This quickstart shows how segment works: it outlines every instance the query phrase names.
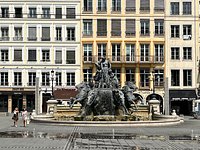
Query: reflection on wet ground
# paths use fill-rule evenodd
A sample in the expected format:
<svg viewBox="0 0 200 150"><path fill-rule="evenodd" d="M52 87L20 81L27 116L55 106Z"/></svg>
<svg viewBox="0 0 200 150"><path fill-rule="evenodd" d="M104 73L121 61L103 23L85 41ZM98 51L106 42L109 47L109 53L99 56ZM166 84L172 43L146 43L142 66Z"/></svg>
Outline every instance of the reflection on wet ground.
<svg viewBox="0 0 200 150"><path fill-rule="evenodd" d="M196 136L192 137L191 135L172 135L168 136L158 135L140 135L128 133L88 133L79 133L75 132L74 135L75 138L88 139L129 139L148 140L200 140L200 136ZM69 133L47 133L43 132L27 131L6 131L4 132L0 132L0 138L38 138L57 139L68 139L70 135Z"/></svg>

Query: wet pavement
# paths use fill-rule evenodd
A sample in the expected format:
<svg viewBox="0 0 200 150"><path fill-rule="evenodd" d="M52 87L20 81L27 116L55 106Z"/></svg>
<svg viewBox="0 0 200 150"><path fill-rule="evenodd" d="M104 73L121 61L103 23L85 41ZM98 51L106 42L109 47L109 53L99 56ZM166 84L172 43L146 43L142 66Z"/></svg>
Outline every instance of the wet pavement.
<svg viewBox="0 0 200 150"><path fill-rule="evenodd" d="M6 117L0 117L0 150L26 150L30 149L37 150L91 150L101 150L105 149L110 150L200 150L200 120L196 120L191 117L185 117L185 122L179 125L170 126L162 127L118 127L76 127L64 125L64 126L30 123L27 127L23 127L21 119L19 120L17 128L12 126L13 124L10 116Z"/></svg>

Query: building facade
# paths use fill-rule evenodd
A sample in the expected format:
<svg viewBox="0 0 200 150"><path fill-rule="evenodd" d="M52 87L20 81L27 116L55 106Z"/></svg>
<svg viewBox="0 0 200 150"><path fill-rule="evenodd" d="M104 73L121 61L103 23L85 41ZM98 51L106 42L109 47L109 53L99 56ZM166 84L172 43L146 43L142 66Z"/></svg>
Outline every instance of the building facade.
<svg viewBox="0 0 200 150"><path fill-rule="evenodd" d="M82 59L82 63L83 77L84 81L88 81L92 79L92 77L96 71L94 64L102 55L109 59L112 65L112 70L115 74L123 87L126 81L131 81L135 82L137 87L139 87L138 94L148 102L153 92L155 91L157 99L159 99L161 103L161 111L163 111L164 82L165 72L165 24L164 20L165 16L164 11L164 0L125 0L127 1L119 0L82 0L81 25L82 33L81 37Z"/></svg>
<svg viewBox="0 0 200 150"><path fill-rule="evenodd" d="M165 19L166 29L165 27L166 33L165 43L166 51L166 75L168 78L169 96L169 100L170 110L175 109L178 114L190 115L193 110L194 101L197 97L196 93L197 85L197 78L198 72L197 68L199 56L198 40L199 34L198 36L198 32L199 24L198 26L199 6L199 2L190 0L182 0L178 1L170 0L169 2L165 2L166 8L166 15Z"/></svg>
<svg viewBox="0 0 200 150"><path fill-rule="evenodd" d="M68 0L38 1L39 0L25 1L21 1L17 0L13 1L6 1L0 0L0 77L0 111L8 112L12 112L15 107L18 106L20 110L25 107L30 111L35 108L35 103L37 100L39 104L38 106L41 113L46 111L46 101L50 98L53 85L53 90L56 88L73 88L75 84L80 82L80 69L81 63L80 58L80 14L80 4L79 0L72 1ZM39 95L36 100L35 95L35 91L38 91ZM37 90L36 89L36 78L39 78Z"/></svg>

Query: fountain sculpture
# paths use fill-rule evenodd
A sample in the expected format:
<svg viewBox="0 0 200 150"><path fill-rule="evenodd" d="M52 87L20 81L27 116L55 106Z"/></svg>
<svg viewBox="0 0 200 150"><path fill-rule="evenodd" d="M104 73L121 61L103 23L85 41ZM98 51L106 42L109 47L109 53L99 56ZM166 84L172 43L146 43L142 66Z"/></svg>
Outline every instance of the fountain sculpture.
<svg viewBox="0 0 200 150"><path fill-rule="evenodd" d="M81 104L81 108L78 116L75 117L76 119L81 120L101 120L105 121L112 120L116 120L117 117L122 116L120 117L124 119L129 121L133 116L130 114L137 109L137 104L144 105L143 101L140 96L136 97L133 93L138 88L131 82L127 82L124 84L126 85L121 88L119 86L118 80L117 78L112 71L110 62L103 57L96 63L95 63L97 70L93 81L92 79L89 83L83 82L75 86L77 87L78 93L75 98L71 98L70 105L71 108L73 108L74 104L78 102Z"/></svg>

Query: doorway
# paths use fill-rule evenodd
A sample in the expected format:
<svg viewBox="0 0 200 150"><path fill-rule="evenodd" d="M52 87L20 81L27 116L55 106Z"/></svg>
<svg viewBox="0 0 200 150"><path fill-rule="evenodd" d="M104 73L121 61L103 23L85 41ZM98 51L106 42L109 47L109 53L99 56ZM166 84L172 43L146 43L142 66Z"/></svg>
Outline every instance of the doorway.
<svg viewBox="0 0 200 150"><path fill-rule="evenodd" d="M184 115L191 115L192 111L192 101L184 100L180 101L171 101L171 110L176 110L177 115L183 114Z"/></svg>
<svg viewBox="0 0 200 150"><path fill-rule="evenodd" d="M13 112L15 108L18 107L19 111L22 111L23 107L23 95L21 94L15 94L13 95L12 96L12 110Z"/></svg>
<svg viewBox="0 0 200 150"><path fill-rule="evenodd" d="M51 94L49 93L43 93L42 98L42 111L43 113L47 112L47 101L51 98Z"/></svg>

